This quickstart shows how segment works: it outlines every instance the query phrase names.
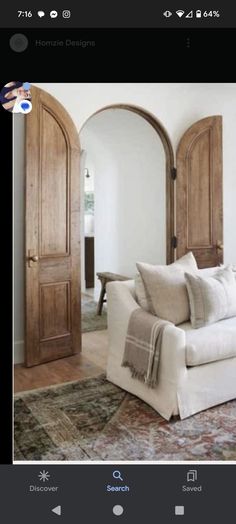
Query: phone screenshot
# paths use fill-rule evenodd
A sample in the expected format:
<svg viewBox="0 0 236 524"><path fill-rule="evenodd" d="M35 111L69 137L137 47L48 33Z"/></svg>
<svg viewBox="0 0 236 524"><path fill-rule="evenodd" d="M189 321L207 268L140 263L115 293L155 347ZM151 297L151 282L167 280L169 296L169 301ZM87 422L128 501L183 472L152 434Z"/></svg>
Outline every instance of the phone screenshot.
<svg viewBox="0 0 236 524"><path fill-rule="evenodd" d="M0 128L2 136L2 180L6 187L2 192L2 230L7 242L2 240L3 278L2 328L7 342L2 344L1 376L1 451L0 474L2 522L61 523L141 524L148 519L160 524L210 522L231 524L235 519L236 442L236 146L236 75L233 63L236 31L236 7L182 3L136 5L75 5L51 1L47 4L4 6L1 20L2 80L0 84Z"/></svg>

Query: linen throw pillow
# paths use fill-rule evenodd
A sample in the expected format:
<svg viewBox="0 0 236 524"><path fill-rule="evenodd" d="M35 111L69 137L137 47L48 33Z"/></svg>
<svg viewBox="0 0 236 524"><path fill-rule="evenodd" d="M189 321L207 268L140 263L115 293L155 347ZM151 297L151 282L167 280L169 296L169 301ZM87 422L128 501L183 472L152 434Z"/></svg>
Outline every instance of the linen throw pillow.
<svg viewBox="0 0 236 524"><path fill-rule="evenodd" d="M193 273L198 272L197 263L191 251L170 265L163 265L157 266L144 263L137 263L137 268L140 273L147 297L147 302L150 312L156 315L177 325L188 320L190 315L189 303L184 273L186 272Z"/></svg>
<svg viewBox="0 0 236 524"><path fill-rule="evenodd" d="M230 268L219 269L213 276L206 277L185 273L186 282L190 305L191 316L190 314L191 323L194 328L199 328L225 318L236 316L236 281L233 272Z"/></svg>
<svg viewBox="0 0 236 524"><path fill-rule="evenodd" d="M141 307L143 309L147 312L151 312L152 310L152 304L150 298L147 293L145 289L141 275L137 273L134 278L135 284L135 288L136 298L138 303Z"/></svg>

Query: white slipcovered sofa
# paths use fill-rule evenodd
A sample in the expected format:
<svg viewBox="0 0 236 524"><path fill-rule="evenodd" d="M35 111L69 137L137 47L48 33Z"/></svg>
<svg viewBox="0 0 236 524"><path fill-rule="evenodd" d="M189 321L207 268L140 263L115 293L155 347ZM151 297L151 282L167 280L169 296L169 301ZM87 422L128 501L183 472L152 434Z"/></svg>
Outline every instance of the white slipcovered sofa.
<svg viewBox="0 0 236 524"><path fill-rule="evenodd" d="M169 324L164 330L160 357L158 376L158 385L154 388L150 388L142 382L132 377L129 369L121 365L125 344L126 334L131 313L139 307L136 298L134 281L112 282L107 285L109 352L107 370L107 379L127 391L135 395L147 403L168 420L174 415L178 415L183 419L195 413L232 399L236 398L236 317L225 319L200 329L192 329L190 321L180 325Z"/></svg>

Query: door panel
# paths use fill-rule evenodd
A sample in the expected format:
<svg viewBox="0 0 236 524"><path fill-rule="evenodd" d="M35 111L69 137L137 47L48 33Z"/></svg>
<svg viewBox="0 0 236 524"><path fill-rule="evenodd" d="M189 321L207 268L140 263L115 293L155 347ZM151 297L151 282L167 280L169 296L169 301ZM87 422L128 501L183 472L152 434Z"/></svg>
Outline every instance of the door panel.
<svg viewBox="0 0 236 524"><path fill-rule="evenodd" d="M187 210L189 222L187 231L188 235L188 245L189 249L199 248L199 245L206 247L210 246L212 243L212 231L211 208L212 176L210 158L210 148L211 134L209 128L206 132L202 133L192 148L189 153L189 157L187 194L188 210Z"/></svg>
<svg viewBox="0 0 236 524"><path fill-rule="evenodd" d="M63 283L43 284L40 288L41 293L40 300L40 341L41 341L70 334L71 325L70 318L70 282L65 282Z"/></svg>
<svg viewBox="0 0 236 524"><path fill-rule="evenodd" d="M68 155L67 157L68 146L65 136L59 124L46 108L41 108L42 113L41 118L42 149L40 173L41 211L40 236L40 255L44 256L68 254L68 219L69 201L70 196L67 191L68 185L69 174ZM57 206L53 205L53 202L57 202Z"/></svg>
<svg viewBox="0 0 236 524"><path fill-rule="evenodd" d="M222 190L222 116L212 116L199 121L189 128L180 141L177 152L176 208L177 259L189 251L193 251L199 267L211 267L223 262L223 213Z"/></svg>
<svg viewBox="0 0 236 524"><path fill-rule="evenodd" d="M27 116L26 131L26 365L30 366L77 353L81 349L80 274L79 181L79 142L77 130L69 116L61 105L52 97L38 88L32 88L33 111Z"/></svg>

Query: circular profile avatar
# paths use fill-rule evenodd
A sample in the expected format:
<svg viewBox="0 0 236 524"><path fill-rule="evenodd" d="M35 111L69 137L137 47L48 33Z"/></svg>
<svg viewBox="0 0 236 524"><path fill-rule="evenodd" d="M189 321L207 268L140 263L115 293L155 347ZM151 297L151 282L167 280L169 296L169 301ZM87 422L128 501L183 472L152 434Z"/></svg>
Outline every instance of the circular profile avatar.
<svg viewBox="0 0 236 524"><path fill-rule="evenodd" d="M2 89L0 93L0 101L4 109L5 109L13 113L21 113L25 114L29 113L32 109L31 96L30 87L31 87L29 82L21 82L13 81L6 84Z"/></svg>

